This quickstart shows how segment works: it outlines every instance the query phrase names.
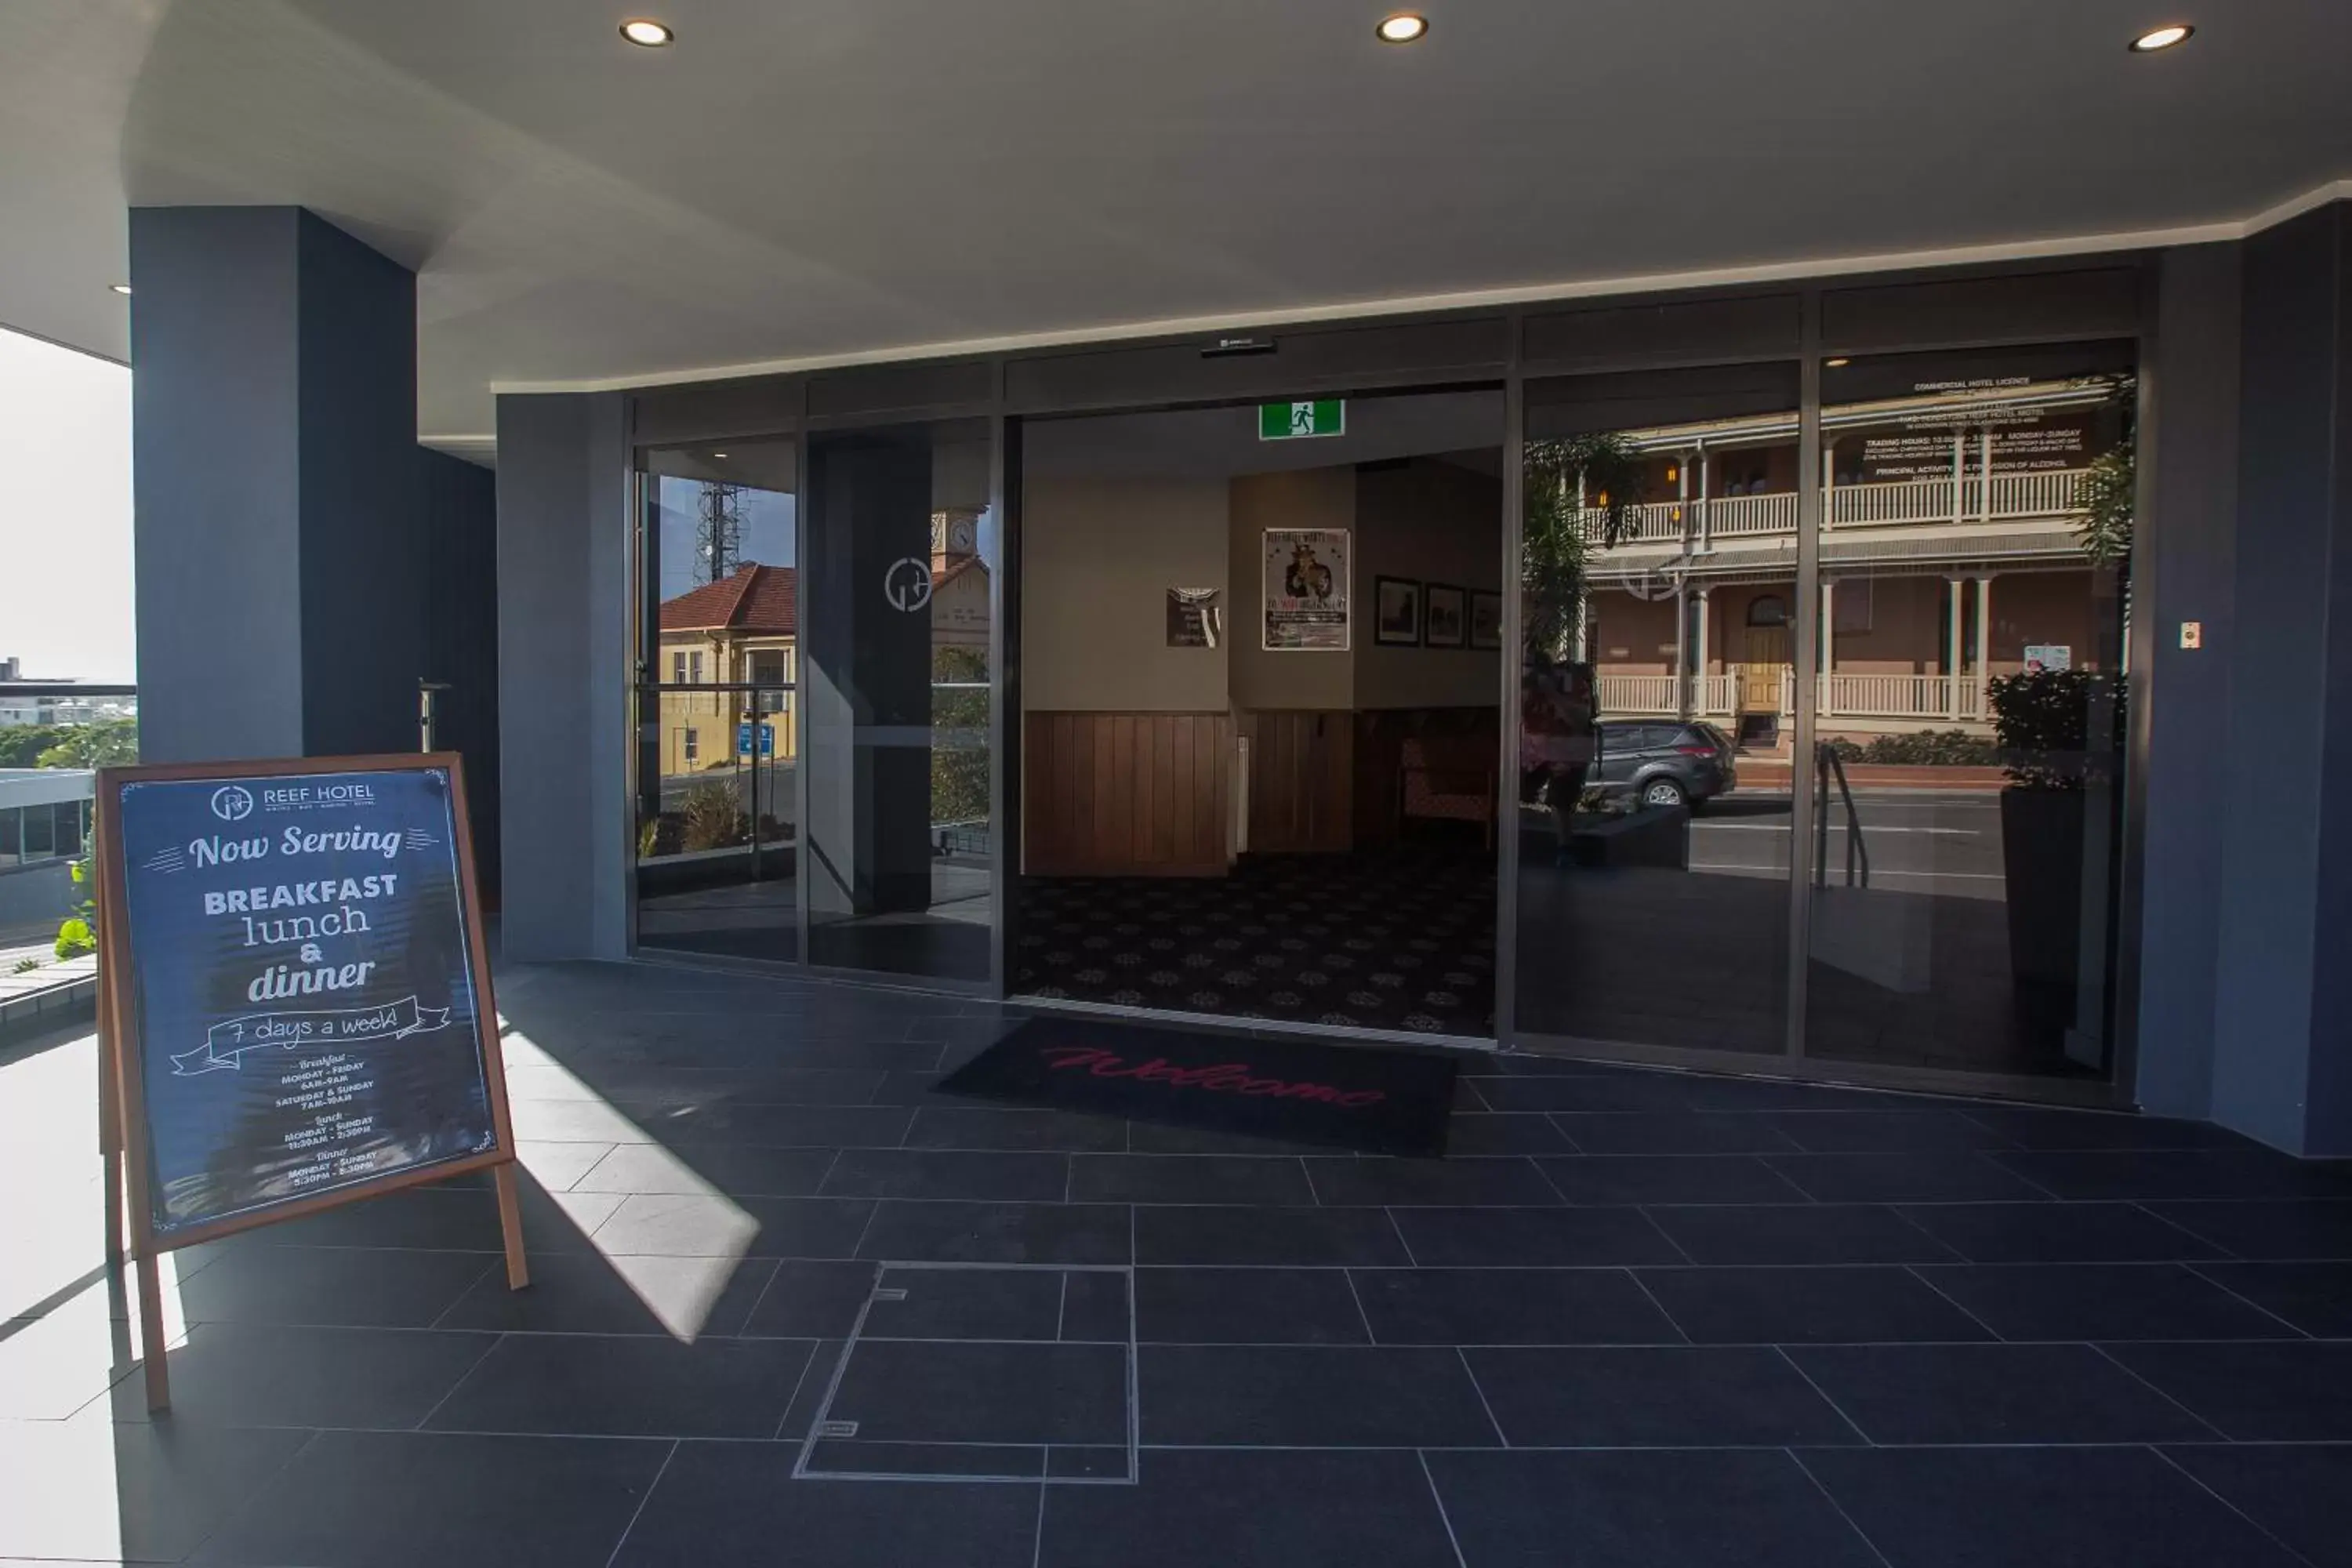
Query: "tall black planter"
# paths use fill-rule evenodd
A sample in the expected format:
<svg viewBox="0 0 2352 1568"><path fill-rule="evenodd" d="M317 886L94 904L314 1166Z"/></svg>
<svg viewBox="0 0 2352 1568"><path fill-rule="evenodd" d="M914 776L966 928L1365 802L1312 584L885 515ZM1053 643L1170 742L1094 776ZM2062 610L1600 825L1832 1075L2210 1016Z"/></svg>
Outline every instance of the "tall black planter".
<svg viewBox="0 0 2352 1568"><path fill-rule="evenodd" d="M2021 1005L2032 1014L2063 1020L2071 1016L2080 953L2084 841L2084 795L2080 791L2011 786L2001 792L2000 809L2011 966Z"/></svg>

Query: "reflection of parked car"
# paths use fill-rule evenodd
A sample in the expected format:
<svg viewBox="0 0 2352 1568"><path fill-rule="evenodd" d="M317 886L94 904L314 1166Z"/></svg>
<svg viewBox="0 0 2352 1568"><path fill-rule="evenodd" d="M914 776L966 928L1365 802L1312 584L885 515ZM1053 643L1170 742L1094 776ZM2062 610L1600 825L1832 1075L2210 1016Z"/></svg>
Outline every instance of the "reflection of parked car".
<svg viewBox="0 0 2352 1568"><path fill-rule="evenodd" d="M1599 724L1599 755L1587 787L1611 796L1633 795L1644 805L1686 805L1696 812L1709 798L1730 792L1736 785L1735 748L1727 735L1712 724L1609 721Z"/></svg>

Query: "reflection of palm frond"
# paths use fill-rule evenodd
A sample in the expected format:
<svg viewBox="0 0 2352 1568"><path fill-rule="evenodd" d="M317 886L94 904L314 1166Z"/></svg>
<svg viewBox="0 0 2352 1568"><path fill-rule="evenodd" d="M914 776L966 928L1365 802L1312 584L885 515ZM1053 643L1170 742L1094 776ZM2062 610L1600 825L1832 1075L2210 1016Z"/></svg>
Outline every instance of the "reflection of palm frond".
<svg viewBox="0 0 2352 1568"><path fill-rule="evenodd" d="M1580 605L1584 598L1589 553L1595 546L1612 549L1633 532L1643 486L1639 458L1620 437L1603 432L1531 443L1526 447L1522 581L1528 647L1553 659L1566 658L1576 634Z"/></svg>

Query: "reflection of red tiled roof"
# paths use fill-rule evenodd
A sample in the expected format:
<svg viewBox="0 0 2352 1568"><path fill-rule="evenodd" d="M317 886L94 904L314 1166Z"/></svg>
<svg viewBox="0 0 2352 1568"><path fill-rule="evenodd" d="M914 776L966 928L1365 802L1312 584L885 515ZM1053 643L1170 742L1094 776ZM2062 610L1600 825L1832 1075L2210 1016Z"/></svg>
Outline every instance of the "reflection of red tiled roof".
<svg viewBox="0 0 2352 1568"><path fill-rule="evenodd" d="M752 563L717 582L706 584L660 604L659 623L661 631L727 630L748 636L793 636L796 628L796 573L794 568Z"/></svg>

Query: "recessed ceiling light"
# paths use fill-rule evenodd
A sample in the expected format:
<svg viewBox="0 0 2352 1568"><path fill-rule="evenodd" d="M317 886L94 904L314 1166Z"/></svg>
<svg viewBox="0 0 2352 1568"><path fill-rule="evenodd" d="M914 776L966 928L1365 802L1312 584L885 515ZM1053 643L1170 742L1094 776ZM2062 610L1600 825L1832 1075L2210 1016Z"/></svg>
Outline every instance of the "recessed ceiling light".
<svg viewBox="0 0 2352 1568"><path fill-rule="evenodd" d="M110 290L116 294L127 297L132 294L132 286L126 283L112 283L108 286Z"/></svg>
<svg viewBox="0 0 2352 1568"><path fill-rule="evenodd" d="M722 451L713 451L710 455L714 460L724 460L729 457L729 453Z"/></svg>
<svg viewBox="0 0 2352 1568"><path fill-rule="evenodd" d="M1418 14L1406 12L1391 15L1377 25L1376 33L1381 41L1391 44L1405 44L1417 41L1425 36L1429 27L1428 19Z"/></svg>
<svg viewBox="0 0 2352 1568"><path fill-rule="evenodd" d="M626 40L635 45L649 48L666 47L674 41L675 33L667 25L647 18L634 18L622 22L619 31Z"/></svg>
<svg viewBox="0 0 2352 1568"><path fill-rule="evenodd" d="M1838 368L1845 366L1850 363L1850 359L1843 357L1835 357L1825 360L1824 363L1827 368Z"/></svg>
<svg viewBox="0 0 2352 1568"><path fill-rule="evenodd" d="M2136 37L2129 46L2132 52L2151 53L2173 47L2184 42L2194 34L2194 26L2184 24L2174 24L2155 28Z"/></svg>

